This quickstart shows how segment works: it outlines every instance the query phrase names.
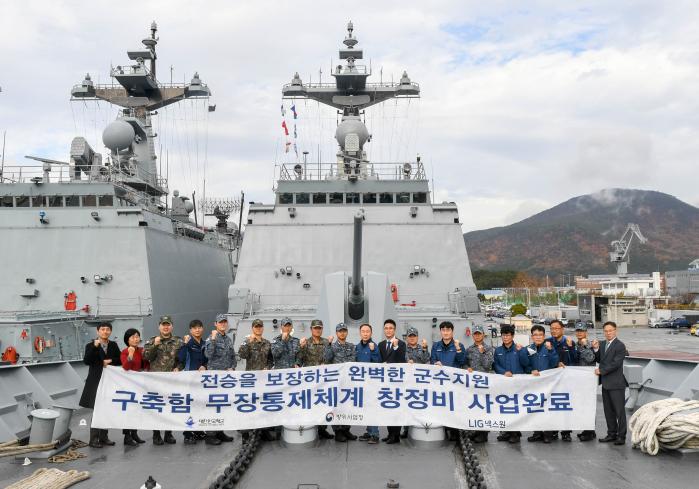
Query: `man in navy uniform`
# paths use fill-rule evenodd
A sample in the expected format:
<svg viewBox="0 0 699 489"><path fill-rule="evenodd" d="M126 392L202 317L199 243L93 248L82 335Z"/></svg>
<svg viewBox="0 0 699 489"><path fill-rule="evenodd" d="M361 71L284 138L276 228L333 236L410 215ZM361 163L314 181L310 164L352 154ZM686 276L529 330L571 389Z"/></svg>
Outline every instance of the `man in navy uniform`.
<svg viewBox="0 0 699 489"><path fill-rule="evenodd" d="M578 360L576 365L581 366L593 367L596 365L595 353L587 337L587 327L585 323L579 322L576 325L575 332L577 340L575 346ZM595 430L585 430L577 435L581 442L586 442L596 438L596 434Z"/></svg>
<svg viewBox="0 0 699 489"><path fill-rule="evenodd" d="M528 372L535 376L539 376L541 371L557 368L559 365L559 357L551 342L545 339L545 328L539 324L532 326L531 331L532 342L527 348L530 363ZM536 431L526 439L530 442L542 441L547 444L552 442L554 432L550 431Z"/></svg>
<svg viewBox="0 0 699 489"><path fill-rule="evenodd" d="M463 367L467 360L465 348L461 345L459 341L453 338L453 322L445 321L439 324L440 333L443 338L432 346L431 363L435 365L459 368ZM458 437L458 431L452 428L446 428L447 437L451 441L456 441Z"/></svg>
<svg viewBox="0 0 699 489"><path fill-rule="evenodd" d="M624 445L627 432L627 427L625 407L625 389L629 385L623 373L624 358L628 355L626 347L617 337L617 326L613 321L608 321L602 326L606 340L602 342L594 340L592 344L599 366L594 372L599 376L602 389L603 406L606 420L608 433L606 437L598 440L603 443L612 442L616 445Z"/></svg>
<svg viewBox="0 0 699 489"><path fill-rule="evenodd" d="M529 358L526 349L514 343L515 329L513 325L507 324L501 324L500 330L502 345L495 349L493 368L496 373L508 377L515 375L525 374L529 366ZM519 443L521 436L521 431L514 431L512 432L501 432L496 439L499 441L507 441L512 444Z"/></svg>
<svg viewBox="0 0 699 489"><path fill-rule="evenodd" d="M558 355L559 359L559 367L571 366L575 366L578 360L577 351L574 344L573 339L564 335L564 328L563 323L557 319L551 322L550 328L551 336L546 340L552 344ZM571 442L571 430L561 431L561 440L567 442ZM554 438L557 438L558 432L553 432Z"/></svg>
<svg viewBox="0 0 699 489"><path fill-rule="evenodd" d="M395 336L396 330L396 322L392 319L386 319L384 322L384 334L386 339L382 340L378 345L382 363L406 363L406 343ZM381 440L389 444L400 443L400 438L401 426L388 426L388 436Z"/></svg>

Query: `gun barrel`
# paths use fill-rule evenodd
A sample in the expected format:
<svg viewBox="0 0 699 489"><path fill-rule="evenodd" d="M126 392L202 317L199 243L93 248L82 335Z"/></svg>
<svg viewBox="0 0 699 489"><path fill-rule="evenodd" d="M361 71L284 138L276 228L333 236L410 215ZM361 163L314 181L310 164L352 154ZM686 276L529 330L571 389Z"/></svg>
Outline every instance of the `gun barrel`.
<svg viewBox="0 0 699 489"><path fill-rule="evenodd" d="M354 218L353 262L348 309L349 314L351 318L357 320L362 318L364 314L364 296L361 283L361 265L362 243L362 230L363 214L359 211Z"/></svg>

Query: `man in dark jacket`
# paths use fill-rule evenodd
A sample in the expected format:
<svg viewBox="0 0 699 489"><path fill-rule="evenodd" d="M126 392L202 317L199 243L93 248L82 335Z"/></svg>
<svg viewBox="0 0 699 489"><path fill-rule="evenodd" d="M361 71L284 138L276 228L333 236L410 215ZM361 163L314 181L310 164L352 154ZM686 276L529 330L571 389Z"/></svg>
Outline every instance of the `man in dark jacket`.
<svg viewBox="0 0 699 489"><path fill-rule="evenodd" d="M467 360L465 348L461 345L459 341L453 338L453 333L454 325L449 321L444 321L439 325L440 333L443 338L439 341L434 343L432 349L430 363L434 365L461 368ZM445 428L446 434L450 441L456 441L458 438L458 430L451 428Z"/></svg>
<svg viewBox="0 0 699 489"><path fill-rule="evenodd" d="M559 358L559 367L571 366L575 366L578 360L577 355L577 351L574 344L573 339L564 335L564 325L560 320L556 319L551 322L550 327L551 336L547 339L553 346L556 351ZM565 430L560 432L562 441L571 442L571 430ZM553 432L554 439L558 437L558 432Z"/></svg>
<svg viewBox="0 0 699 489"><path fill-rule="evenodd" d="M528 372L535 376L539 376L541 371L557 368L559 365L559 357L551 342L545 339L545 328L540 325L534 325L531 329L532 342L527 348L530 364ZM535 442L542 441L547 444L552 442L554 432L550 431L535 431L532 436L526 438L530 442Z"/></svg>
<svg viewBox="0 0 699 489"><path fill-rule="evenodd" d="M116 342L109 340L112 330L111 324L106 322L102 322L97 325L97 338L86 345L83 363L89 366L88 374L85 382L85 386L82 393L79 405L87 408L94 409L95 401L98 387L102 374L103 369L109 365L116 366L121 366L120 350ZM91 428L89 445L94 448L100 448L105 445L112 446L116 444L108 438L108 430Z"/></svg>
<svg viewBox="0 0 699 489"><path fill-rule="evenodd" d="M406 343L395 336L396 330L396 322L392 319L386 319L384 322L384 329L385 339L380 342L378 346L382 363L387 363L391 364L398 363L406 363ZM389 444L393 444L400 443L400 438L401 426L388 426L388 436L381 440Z"/></svg>
<svg viewBox="0 0 699 489"><path fill-rule="evenodd" d="M575 347L577 355L577 365L580 366L594 367L596 364L595 354L587 337L587 327L585 323L579 322L576 326L575 332L577 340ZM585 430L577 435L581 442L585 442L596 438L596 434L595 430Z"/></svg>
<svg viewBox="0 0 699 489"><path fill-rule="evenodd" d="M356 361L364 363L381 363L381 358L379 353L377 344L375 344L372 338L372 334L373 330L370 324L366 323L361 325L359 329L360 339L356 346ZM364 434L359 437L359 441L366 441L370 444L378 444L379 440L379 430L377 426L367 426Z"/></svg>
<svg viewBox="0 0 699 489"><path fill-rule="evenodd" d="M594 340L592 344L599 367L594 372L599 376L602 389L603 406L607 425L608 433L606 437L598 440L603 443L612 442L616 445L624 445L627 432L625 405L625 389L629 385L623 373L624 358L628 355L626 347L617 337L617 326L614 322L608 321L603 326L604 333L606 340L602 342Z"/></svg>
<svg viewBox="0 0 699 489"><path fill-rule="evenodd" d="M203 335L204 327L202 321L195 319L189 323L189 334L183 337L183 345L178 352L178 358L179 368L183 371L203 371L207 369L208 360L204 351L204 344ZM204 438L209 445L220 445L221 441L214 436L201 432L183 431L184 444L196 444L198 440Z"/></svg>
<svg viewBox="0 0 699 489"><path fill-rule="evenodd" d="M507 324L501 324L500 330L502 345L495 349L493 368L496 373L508 377L525 373L529 367L529 359L526 349L514 343L515 329L513 325ZM497 441L506 441L512 444L519 443L521 438L521 431L505 432L498 434Z"/></svg>

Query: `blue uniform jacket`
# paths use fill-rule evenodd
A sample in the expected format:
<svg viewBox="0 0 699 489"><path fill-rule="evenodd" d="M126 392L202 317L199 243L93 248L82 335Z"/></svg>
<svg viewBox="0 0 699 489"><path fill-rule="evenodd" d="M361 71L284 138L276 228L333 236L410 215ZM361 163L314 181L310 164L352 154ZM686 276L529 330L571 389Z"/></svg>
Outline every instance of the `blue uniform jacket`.
<svg viewBox="0 0 699 489"><path fill-rule="evenodd" d="M579 354L575 347L575 340L573 340L573 344L569 347L566 342L567 338L564 334L560 341L554 340L556 338L550 337L545 340L551 342L558 355L560 362L567 366L573 366L578 364L578 356Z"/></svg>
<svg viewBox="0 0 699 489"><path fill-rule="evenodd" d="M202 366L207 366L208 361L204 351L205 342L203 338L199 344L192 338L190 338L189 342L183 345L178 352L178 362L184 371L193 371L197 370Z"/></svg>
<svg viewBox="0 0 699 489"><path fill-rule="evenodd" d="M522 374L526 373L530 363L526 348L522 348L518 351L514 343L507 349L503 344L495 349L494 362L493 366L494 370L497 374L504 374L508 371L514 374Z"/></svg>
<svg viewBox="0 0 699 489"><path fill-rule="evenodd" d="M378 343L374 343L373 339L369 339L368 343L364 343L360 340L356 345L356 362L373 363L381 363L381 358L380 356ZM373 351L369 348L369 343L371 343L373 342L375 346Z"/></svg>
<svg viewBox="0 0 699 489"><path fill-rule="evenodd" d="M444 366L460 368L467 362L467 356L465 348L462 344L461 346L461 352L457 352L455 344L453 340L446 346L442 340L434 343L432 349L430 363L434 364L439 361Z"/></svg>
<svg viewBox="0 0 699 489"><path fill-rule="evenodd" d="M543 342L538 348L533 343L523 350L530 352L527 350L534 350L534 354L529 354L529 360L530 364L527 373L530 373L535 370L540 371L556 368L559 362L559 358L556 349L548 350Z"/></svg>

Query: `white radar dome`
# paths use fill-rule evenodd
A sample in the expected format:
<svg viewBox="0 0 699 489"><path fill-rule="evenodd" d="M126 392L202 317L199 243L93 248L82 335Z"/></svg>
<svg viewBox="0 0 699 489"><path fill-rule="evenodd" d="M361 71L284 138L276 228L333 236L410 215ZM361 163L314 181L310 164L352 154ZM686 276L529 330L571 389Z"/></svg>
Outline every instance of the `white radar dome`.
<svg viewBox="0 0 699 489"><path fill-rule="evenodd" d="M116 120L108 125L103 132L103 142L106 147L113 151L124 150L130 147L135 138L135 132L132 126L128 123L122 120Z"/></svg>
<svg viewBox="0 0 699 489"><path fill-rule="evenodd" d="M362 121L349 119L344 121L339 124L336 130L335 137L341 147L345 148L346 137L351 134L356 134L359 140L359 148L362 148L364 144L369 138L369 133L367 127Z"/></svg>

